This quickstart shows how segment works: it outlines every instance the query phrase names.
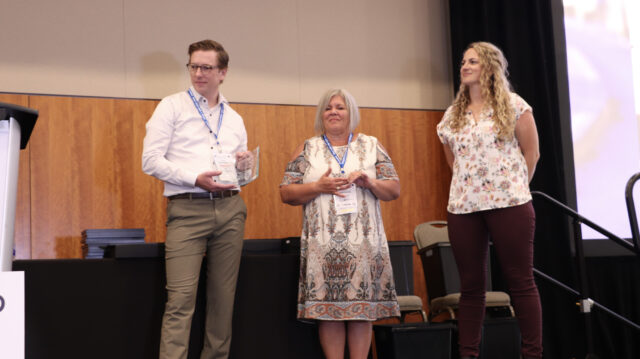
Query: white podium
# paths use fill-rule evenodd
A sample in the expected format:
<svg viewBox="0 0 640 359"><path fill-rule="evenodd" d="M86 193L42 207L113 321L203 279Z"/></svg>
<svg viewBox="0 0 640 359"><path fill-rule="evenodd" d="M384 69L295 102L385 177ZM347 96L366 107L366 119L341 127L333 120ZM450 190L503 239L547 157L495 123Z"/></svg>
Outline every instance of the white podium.
<svg viewBox="0 0 640 359"><path fill-rule="evenodd" d="M0 357L10 359L24 359L25 347L24 272L11 272L13 260L15 213L19 162L19 150L25 148L38 116L37 111L19 106L10 104L0 103Z"/></svg>
<svg viewBox="0 0 640 359"><path fill-rule="evenodd" d="M0 103L0 272L11 271L12 266L14 243L14 229L19 161L19 150L25 148L38 116L38 112L32 109L10 104Z"/></svg>
<svg viewBox="0 0 640 359"><path fill-rule="evenodd" d="M24 278L24 272L0 272L0 358L7 359L25 359L25 301Z"/></svg>

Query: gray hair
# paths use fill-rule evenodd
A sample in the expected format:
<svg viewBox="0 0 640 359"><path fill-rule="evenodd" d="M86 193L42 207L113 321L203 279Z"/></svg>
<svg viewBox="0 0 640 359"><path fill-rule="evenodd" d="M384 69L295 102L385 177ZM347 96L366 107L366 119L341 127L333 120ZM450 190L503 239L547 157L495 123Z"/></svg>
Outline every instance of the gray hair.
<svg viewBox="0 0 640 359"><path fill-rule="evenodd" d="M314 127L316 134L323 134L324 130L322 118L323 114L331 99L335 96L340 96L344 101L349 112L350 123L349 126L352 133L360 122L360 116L357 104L353 96L347 91L343 89L331 89L324 94L321 98L318 105L315 118Z"/></svg>

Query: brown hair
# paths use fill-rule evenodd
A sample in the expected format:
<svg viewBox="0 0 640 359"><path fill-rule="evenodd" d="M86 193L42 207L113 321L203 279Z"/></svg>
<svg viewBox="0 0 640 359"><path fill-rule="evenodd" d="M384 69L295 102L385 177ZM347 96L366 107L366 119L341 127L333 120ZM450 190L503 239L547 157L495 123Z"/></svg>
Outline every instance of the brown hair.
<svg viewBox="0 0 640 359"><path fill-rule="evenodd" d="M196 42L189 45L188 52L190 59L192 54L196 51L214 51L217 53L217 57L218 63L217 67L222 70L227 69L229 60L229 55L221 44L213 40L207 39L200 41Z"/></svg>

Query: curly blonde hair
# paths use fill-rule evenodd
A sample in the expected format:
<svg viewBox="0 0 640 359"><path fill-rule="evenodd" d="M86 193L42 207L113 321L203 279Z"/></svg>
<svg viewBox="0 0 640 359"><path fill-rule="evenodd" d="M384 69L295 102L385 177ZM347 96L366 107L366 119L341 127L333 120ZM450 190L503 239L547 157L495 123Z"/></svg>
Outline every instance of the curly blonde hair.
<svg viewBox="0 0 640 359"><path fill-rule="evenodd" d="M500 139L507 140L513 138L515 129L515 112L511 104L511 85L507 79L508 73L507 69L508 63L501 50L493 44L486 42L473 42L464 50L474 49L478 55L482 70L479 79L482 97L485 99L485 106L493 109L493 116L494 126ZM455 132L465 126L467 122L465 112L470 102L469 87L462 83L452 105L452 113L450 119L449 127Z"/></svg>

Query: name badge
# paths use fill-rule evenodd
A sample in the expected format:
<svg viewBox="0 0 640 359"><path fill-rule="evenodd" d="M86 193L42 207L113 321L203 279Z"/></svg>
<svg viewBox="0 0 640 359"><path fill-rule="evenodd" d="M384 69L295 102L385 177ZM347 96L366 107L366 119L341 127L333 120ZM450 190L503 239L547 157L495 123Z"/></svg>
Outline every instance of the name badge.
<svg viewBox="0 0 640 359"><path fill-rule="evenodd" d="M339 191L339 193L344 195L344 197L333 195L334 200L334 204L336 212L339 215L355 213L357 212L357 206L356 185L352 184L347 188Z"/></svg>
<svg viewBox="0 0 640 359"><path fill-rule="evenodd" d="M223 183L233 184L237 184L238 182L235 163L236 163L235 156L229 153L214 153L214 159L217 170L222 172L218 177L219 181Z"/></svg>

